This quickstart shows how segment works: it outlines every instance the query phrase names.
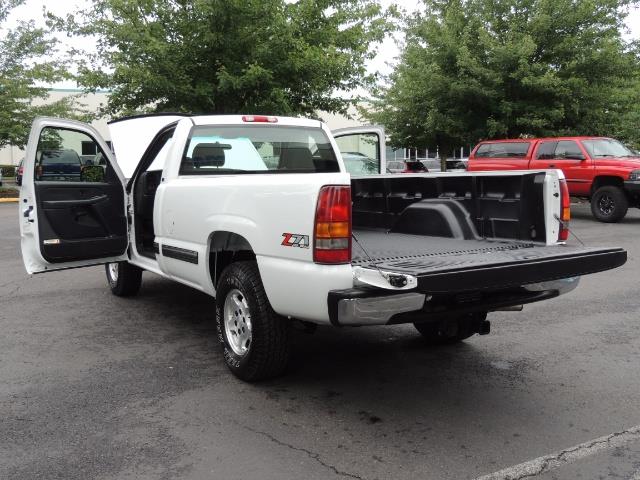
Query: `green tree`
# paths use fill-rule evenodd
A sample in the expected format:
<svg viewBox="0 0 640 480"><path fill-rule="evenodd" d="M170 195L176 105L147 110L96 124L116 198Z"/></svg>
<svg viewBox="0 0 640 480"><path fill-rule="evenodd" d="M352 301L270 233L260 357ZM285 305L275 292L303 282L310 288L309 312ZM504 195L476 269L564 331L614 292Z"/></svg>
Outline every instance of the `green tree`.
<svg viewBox="0 0 640 480"><path fill-rule="evenodd" d="M443 158L455 147L487 138L515 137L523 135L600 134L621 134L628 141L639 138L637 126L622 125L640 111L637 92L639 67L637 49L622 39L625 0L424 0L424 12L407 20L405 43L397 68L383 88L377 90L367 117L386 126L395 146L439 147ZM623 100L636 97L635 105Z"/></svg>
<svg viewBox="0 0 640 480"><path fill-rule="evenodd" d="M89 89L105 88L112 91L104 113L111 114L151 111L173 111L222 114L246 112L270 114L308 114L316 111L343 112L356 100L348 93L358 88L371 86L374 78L366 73L365 62L375 54L373 47L390 29L389 15L373 0L303 0L293 3L279 0L96 0L92 6L79 14L62 19L52 17L52 21L72 35L97 39L97 55L84 55L88 60L80 66L79 83Z"/></svg>
<svg viewBox="0 0 640 480"><path fill-rule="evenodd" d="M40 115L65 116L74 116L76 106L73 98L67 98L56 102L44 104L48 96L48 88L44 86L68 78L67 68L63 60L58 60L57 41L49 35L45 29L37 28L34 21L20 21L11 29L8 24L8 19L15 8L23 4L25 0L1 0L0 5L0 147L11 145L23 147L27 141L31 123L34 117Z"/></svg>

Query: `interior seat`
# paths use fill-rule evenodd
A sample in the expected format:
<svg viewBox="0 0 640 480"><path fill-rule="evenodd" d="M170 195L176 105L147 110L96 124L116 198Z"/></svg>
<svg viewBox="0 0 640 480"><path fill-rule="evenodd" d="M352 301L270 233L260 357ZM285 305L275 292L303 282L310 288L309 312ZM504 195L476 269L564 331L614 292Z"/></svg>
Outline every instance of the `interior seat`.
<svg viewBox="0 0 640 480"><path fill-rule="evenodd" d="M225 163L225 153L224 148L217 143L199 143L193 150L191 159L195 168L206 167L222 167Z"/></svg>
<svg viewBox="0 0 640 480"><path fill-rule="evenodd" d="M278 166L278 170L302 170L315 171L316 169L311 151L305 147L288 147L282 149Z"/></svg>

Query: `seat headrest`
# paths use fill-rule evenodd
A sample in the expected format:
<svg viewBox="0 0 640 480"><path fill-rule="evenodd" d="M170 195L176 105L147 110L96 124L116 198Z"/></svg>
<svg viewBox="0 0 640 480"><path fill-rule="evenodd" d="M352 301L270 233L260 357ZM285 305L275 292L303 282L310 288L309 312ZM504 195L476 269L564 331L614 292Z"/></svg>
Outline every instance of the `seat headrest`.
<svg viewBox="0 0 640 480"><path fill-rule="evenodd" d="M225 163L225 146L217 142L215 143L200 143L195 146L192 153L192 160L195 168L203 167L222 167Z"/></svg>

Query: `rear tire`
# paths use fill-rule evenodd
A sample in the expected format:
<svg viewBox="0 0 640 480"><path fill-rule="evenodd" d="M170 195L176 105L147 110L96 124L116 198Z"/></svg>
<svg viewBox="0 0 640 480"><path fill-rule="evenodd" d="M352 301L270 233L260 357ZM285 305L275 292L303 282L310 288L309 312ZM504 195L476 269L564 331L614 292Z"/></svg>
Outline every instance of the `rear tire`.
<svg viewBox="0 0 640 480"><path fill-rule="evenodd" d="M627 212L629 205L625 192L619 187L609 185L598 188L593 195L591 199L591 208L593 216L599 221L607 223L614 223L618 222L624 218Z"/></svg>
<svg viewBox="0 0 640 480"><path fill-rule="evenodd" d="M142 269L125 261L110 263L105 265L105 270L109 286L114 295L124 297L133 296L137 294L141 285L142 273Z"/></svg>
<svg viewBox="0 0 640 480"><path fill-rule="evenodd" d="M459 343L470 337L478 332L480 324L486 320L487 312L475 312L467 314L442 322L437 322L414 323L414 327L420 332L426 342L430 345L449 345Z"/></svg>
<svg viewBox="0 0 640 480"><path fill-rule="evenodd" d="M279 376L286 370L290 354L290 321L276 313L270 305L262 283L257 265L254 261L241 261L230 264L222 274L216 292L216 329L226 365L235 376L247 382L251 382Z"/></svg>

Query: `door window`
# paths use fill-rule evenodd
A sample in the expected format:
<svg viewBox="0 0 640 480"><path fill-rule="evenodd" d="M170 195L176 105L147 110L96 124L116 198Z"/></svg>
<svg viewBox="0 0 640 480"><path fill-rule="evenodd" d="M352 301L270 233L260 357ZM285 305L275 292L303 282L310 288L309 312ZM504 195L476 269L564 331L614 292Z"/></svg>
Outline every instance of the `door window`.
<svg viewBox="0 0 640 480"><path fill-rule="evenodd" d="M376 174L380 173L380 141L377 134L373 133L356 133L337 137L336 142L343 158L346 170L350 173L356 175L363 175Z"/></svg>
<svg viewBox="0 0 640 480"><path fill-rule="evenodd" d="M558 142L552 141L546 142L541 143L538 149L536 158L541 160L552 159L555 157L555 152Z"/></svg>
<svg viewBox="0 0 640 480"><path fill-rule="evenodd" d="M50 181L63 182L104 182L108 163L99 145L89 135L75 130L53 127L44 127L41 132L36 153L34 180L40 182Z"/></svg>
<svg viewBox="0 0 640 480"><path fill-rule="evenodd" d="M495 143L486 143L481 145L477 150L475 154L475 158L510 158L514 157L518 158L522 158L526 157L530 144L529 142L497 142Z"/></svg>
<svg viewBox="0 0 640 480"><path fill-rule="evenodd" d="M555 151L555 158L563 159L583 159L584 156L578 145L576 141L568 141L564 140L558 142Z"/></svg>

